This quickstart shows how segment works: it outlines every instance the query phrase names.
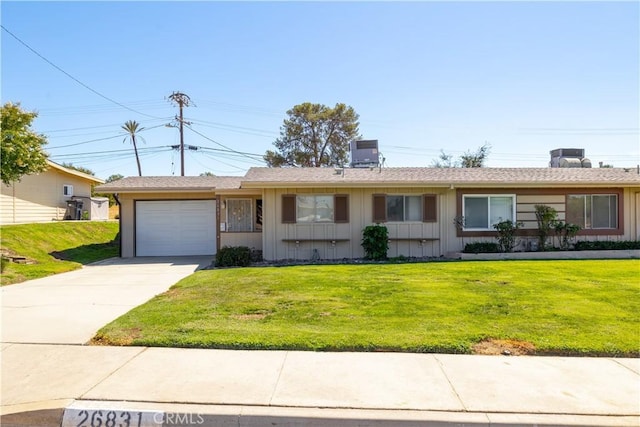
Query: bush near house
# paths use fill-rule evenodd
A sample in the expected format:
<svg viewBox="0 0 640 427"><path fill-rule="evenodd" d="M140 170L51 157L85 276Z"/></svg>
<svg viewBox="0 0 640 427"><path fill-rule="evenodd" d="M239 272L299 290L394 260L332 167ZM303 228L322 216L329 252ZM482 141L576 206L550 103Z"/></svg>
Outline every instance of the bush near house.
<svg viewBox="0 0 640 427"><path fill-rule="evenodd" d="M216 267L245 267L250 265L252 261L252 256L250 248L243 246L232 247L230 246L225 246L219 250L216 255L216 259L215 263Z"/></svg>
<svg viewBox="0 0 640 427"><path fill-rule="evenodd" d="M378 224L365 227L363 231L363 237L361 243L365 253L365 258L369 260L379 261L387 258L388 248L388 230L385 226Z"/></svg>
<svg viewBox="0 0 640 427"><path fill-rule="evenodd" d="M500 247L497 243L491 242L473 242L471 243L467 243L464 248L463 253L472 253L476 254L481 253L500 253Z"/></svg>
<svg viewBox="0 0 640 427"><path fill-rule="evenodd" d="M574 249L578 251L593 250L640 250L640 241L580 241L575 243Z"/></svg>

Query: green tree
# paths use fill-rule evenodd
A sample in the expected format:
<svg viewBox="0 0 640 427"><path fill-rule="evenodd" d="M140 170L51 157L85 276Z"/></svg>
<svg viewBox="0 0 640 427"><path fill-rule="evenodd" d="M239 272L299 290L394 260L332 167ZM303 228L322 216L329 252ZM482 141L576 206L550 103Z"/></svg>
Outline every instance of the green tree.
<svg viewBox="0 0 640 427"><path fill-rule="evenodd" d="M78 171L84 173L88 175L95 176L95 173L91 170L85 167L80 166L76 166L71 163L62 163L61 166L70 169Z"/></svg>
<svg viewBox="0 0 640 427"><path fill-rule="evenodd" d="M460 157L460 161L461 167L466 168L477 168L484 167L491 148L490 144L486 143L474 151L467 151L462 155Z"/></svg>
<svg viewBox="0 0 640 427"><path fill-rule="evenodd" d="M432 161L431 167L442 168L454 168L458 167L467 168L473 168L484 167L490 151L491 147L490 143L486 143L474 151L467 151L459 157L459 160L453 160L453 155L448 154L442 149L437 159Z"/></svg>
<svg viewBox="0 0 640 427"><path fill-rule="evenodd" d="M287 112L288 117L280 128L280 137L272 144L276 147L276 151L268 150L263 158L269 167L280 167L284 166L305 167L341 166L348 162L349 142L358 138L359 130L359 117L353 108L341 103L337 103L334 108L319 104L304 103L295 106Z"/></svg>
<svg viewBox="0 0 640 427"><path fill-rule="evenodd" d="M200 173L200 176L214 176L216 175L209 171L205 171L207 172Z"/></svg>
<svg viewBox="0 0 640 427"><path fill-rule="evenodd" d="M459 162L453 160L453 155L445 153L444 150L441 150L438 159L432 161L432 167L439 168L452 168L459 167Z"/></svg>
<svg viewBox="0 0 640 427"><path fill-rule="evenodd" d="M31 129L32 122L37 117L37 113L22 110L19 103L15 104L8 102L1 107L1 115L0 124L2 141L0 153L1 163L1 180L6 186L20 180L22 176L41 172L47 169L47 154L43 151L43 147L47 142L46 137Z"/></svg>
<svg viewBox="0 0 640 427"><path fill-rule="evenodd" d="M124 142L129 138L133 146L135 154L139 176L142 176L141 169L138 152L137 150L136 139L139 135L137 134L145 128L139 127L139 123L135 121L130 120L125 122L126 123L120 127L129 134L123 141ZM140 139L144 140L141 136Z"/></svg>

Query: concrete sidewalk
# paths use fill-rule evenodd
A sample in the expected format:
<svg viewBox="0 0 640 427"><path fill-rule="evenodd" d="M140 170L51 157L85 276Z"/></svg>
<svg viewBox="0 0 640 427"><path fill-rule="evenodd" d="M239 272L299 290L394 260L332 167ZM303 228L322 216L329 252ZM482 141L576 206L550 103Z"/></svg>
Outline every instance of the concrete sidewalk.
<svg viewBox="0 0 640 427"><path fill-rule="evenodd" d="M209 257L131 258L127 259L114 258L91 264L77 270L0 288L2 307L1 319L2 323L1 338L3 343L52 343L83 344L92 338L97 330L106 324L165 290L181 279L210 264L213 259Z"/></svg>
<svg viewBox="0 0 640 427"><path fill-rule="evenodd" d="M285 351L249 351L16 344L2 344L2 425L60 425L64 413L64 425L79 425L84 417L139 417L140 425L447 425L517 425L636 426L640 424L640 359L484 356L387 353L324 353Z"/></svg>

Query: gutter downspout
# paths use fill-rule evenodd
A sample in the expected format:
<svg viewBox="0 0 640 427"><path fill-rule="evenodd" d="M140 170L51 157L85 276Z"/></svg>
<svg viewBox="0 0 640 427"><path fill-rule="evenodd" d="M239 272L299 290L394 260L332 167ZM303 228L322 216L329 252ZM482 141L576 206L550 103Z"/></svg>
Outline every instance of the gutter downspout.
<svg viewBox="0 0 640 427"><path fill-rule="evenodd" d="M118 213L119 227L119 231L118 233L119 237L119 257L122 258L122 214L121 209L122 211L122 206L117 193L113 193L114 198L119 209Z"/></svg>

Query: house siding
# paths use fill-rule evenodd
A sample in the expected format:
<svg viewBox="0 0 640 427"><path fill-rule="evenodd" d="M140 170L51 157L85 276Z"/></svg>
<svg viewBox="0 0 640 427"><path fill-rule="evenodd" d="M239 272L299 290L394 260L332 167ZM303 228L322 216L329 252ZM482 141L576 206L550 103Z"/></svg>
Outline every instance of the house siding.
<svg viewBox="0 0 640 427"><path fill-rule="evenodd" d="M438 214L435 222L386 222L390 240L388 256L392 257L401 255L415 257L438 256L444 251L441 240L441 213L446 204L442 203L442 195L446 190L427 187L411 188L398 188L390 187L345 189L341 188L295 188L269 189L264 190L263 247L263 257L268 260L297 259L312 259L315 253L321 259L359 258L365 256L361 243L363 227L374 224L373 217L373 194L415 195L432 194L437 195ZM349 223L282 223L282 196L287 194L298 195L347 194L349 199Z"/></svg>
<svg viewBox="0 0 640 427"><path fill-rule="evenodd" d="M20 181L15 183L11 187L1 183L0 206L0 224L45 222L56 220L63 220L66 209L66 202L71 198L63 195L63 185L73 185L74 196L91 197L91 183L84 179L64 173L56 169L51 168L41 174L24 176Z"/></svg>
<svg viewBox="0 0 640 427"><path fill-rule="evenodd" d="M566 199L569 194L615 194L619 195L618 228L609 230L580 230L576 240L589 241L605 240L609 241L640 240L640 215L638 217L640 198L635 195L640 194L639 188L632 187L622 188L594 188L582 187L574 188L534 189L530 188L514 189L469 189L461 188L456 190L456 202L455 215L461 215L462 209L461 199L463 195L472 194L516 194L516 220L523 223L522 228L519 233L520 239L537 240L537 222L535 214L535 205L541 204L553 207L558 213L558 219L565 220L566 208ZM464 244L472 242L496 242L496 232L490 231L473 231L461 232L456 229L448 244L449 251L459 251L464 248Z"/></svg>

